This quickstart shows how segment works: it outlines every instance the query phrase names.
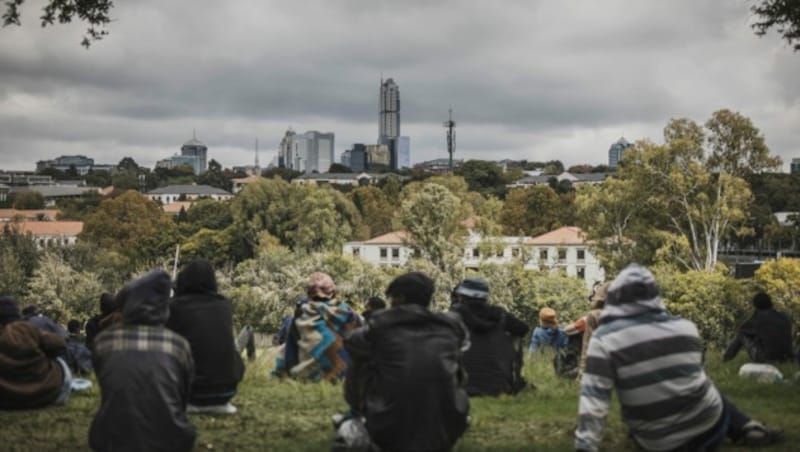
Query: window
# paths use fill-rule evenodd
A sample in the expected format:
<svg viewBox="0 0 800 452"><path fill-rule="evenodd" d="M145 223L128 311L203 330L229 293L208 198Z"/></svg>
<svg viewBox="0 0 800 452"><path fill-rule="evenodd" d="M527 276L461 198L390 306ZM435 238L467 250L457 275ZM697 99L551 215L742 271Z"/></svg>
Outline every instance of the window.
<svg viewBox="0 0 800 452"><path fill-rule="evenodd" d="M496 252L496 257L500 257L500 258L504 257L504 249L501 249Z"/></svg>
<svg viewBox="0 0 800 452"><path fill-rule="evenodd" d="M392 259L396 260L399 259L400 255L400 251L399 248L392 248Z"/></svg>
<svg viewBox="0 0 800 452"><path fill-rule="evenodd" d="M577 268L577 277L581 279L585 279L585 267L580 266L578 267Z"/></svg>
<svg viewBox="0 0 800 452"><path fill-rule="evenodd" d="M352 256L355 257L356 257L360 256L360 248L358 247L354 247L352 250Z"/></svg>
<svg viewBox="0 0 800 452"><path fill-rule="evenodd" d="M516 258L519 257L520 253L520 252L519 248L512 248L512 257Z"/></svg>
<svg viewBox="0 0 800 452"><path fill-rule="evenodd" d="M577 252L577 260L581 261L585 260L585 250L583 249L578 249Z"/></svg>
<svg viewBox="0 0 800 452"><path fill-rule="evenodd" d="M560 248L558 251L558 258L560 262L564 262L566 259L567 250L564 248Z"/></svg>
<svg viewBox="0 0 800 452"><path fill-rule="evenodd" d="M476 257L474 258L480 257L480 250L477 248L473 248L472 253L473 257Z"/></svg>
<svg viewBox="0 0 800 452"><path fill-rule="evenodd" d="M382 246L379 250L380 259L387 259L388 254L387 252L387 248L383 247Z"/></svg>
<svg viewBox="0 0 800 452"><path fill-rule="evenodd" d="M543 261L547 261L548 259L548 251L547 249L543 249L539 251L539 260Z"/></svg>

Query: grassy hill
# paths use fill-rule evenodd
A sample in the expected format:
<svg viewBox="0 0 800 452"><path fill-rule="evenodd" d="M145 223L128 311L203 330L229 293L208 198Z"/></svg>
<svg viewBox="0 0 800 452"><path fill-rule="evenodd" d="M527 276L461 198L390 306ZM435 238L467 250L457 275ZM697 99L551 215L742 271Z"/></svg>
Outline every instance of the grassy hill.
<svg viewBox="0 0 800 452"><path fill-rule="evenodd" d="M346 409L341 386L326 384L306 384L289 381L277 381L268 376L272 363L269 351L248 366L246 377L234 402L239 408L238 415L226 417L196 416L192 418L199 432L196 450L239 451L329 451L334 435L330 416ZM457 445L456 451L509 450L572 451L577 405L577 383L553 377L550 355L536 355L526 364L525 377L536 385L536 389L528 389L518 396L493 399L472 399L472 427ZM28 411L0 412L0 451L70 451L87 450L87 436L90 423L99 403L99 392L96 387L86 392L74 395L67 406ZM709 373L725 394L745 412L770 424L782 427L786 432L786 442L770 447L769 451L800 450L800 382L767 385L739 379L736 373L742 358L733 363L721 364L717 353L709 356ZM614 451L636 450L619 419L619 410L615 403L604 439L603 450ZM781 370L791 378L798 370L797 365L786 365ZM740 449L728 444L724 450Z"/></svg>

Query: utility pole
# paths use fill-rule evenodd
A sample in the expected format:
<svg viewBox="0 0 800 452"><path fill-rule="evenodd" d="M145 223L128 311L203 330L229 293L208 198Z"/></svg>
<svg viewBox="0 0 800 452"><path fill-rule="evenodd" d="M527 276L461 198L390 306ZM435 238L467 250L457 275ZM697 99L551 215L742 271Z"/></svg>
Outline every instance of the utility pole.
<svg viewBox="0 0 800 452"><path fill-rule="evenodd" d="M453 155L455 151L455 130L456 124L452 117L452 108L449 109L449 119L442 124L447 128L447 146L449 157L449 170L452 175L454 168Z"/></svg>

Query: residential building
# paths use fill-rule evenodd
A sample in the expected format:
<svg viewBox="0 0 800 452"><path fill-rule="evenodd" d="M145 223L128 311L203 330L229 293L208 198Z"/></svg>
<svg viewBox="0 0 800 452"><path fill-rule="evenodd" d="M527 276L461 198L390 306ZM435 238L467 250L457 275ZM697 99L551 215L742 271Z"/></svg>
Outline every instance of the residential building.
<svg viewBox="0 0 800 452"><path fill-rule="evenodd" d="M83 186L42 185L32 185L23 187L11 187L10 193L17 193L27 191L32 191L40 193L45 198L45 206L50 207L54 206L58 200L67 199L78 199L93 194L100 194L101 189L97 187Z"/></svg>
<svg viewBox="0 0 800 452"><path fill-rule="evenodd" d="M206 145L198 140L197 139L194 133L192 138L181 146L181 156L192 157L195 159L192 166L195 174L201 174L207 170L207 153L208 149Z"/></svg>
<svg viewBox="0 0 800 452"><path fill-rule="evenodd" d="M610 146L608 153L608 166L612 168L616 168L623 159L624 154L626 150L634 146L623 137L622 137Z"/></svg>
<svg viewBox="0 0 800 452"><path fill-rule="evenodd" d="M178 201L194 200L204 198L208 198L221 201L232 198L233 194L224 190L206 185L173 185L155 189L145 193L145 196L155 201L161 202L163 204L169 204Z"/></svg>
<svg viewBox="0 0 800 452"><path fill-rule="evenodd" d="M378 174L360 173L313 173L311 174L304 174L293 179L291 183L298 184L333 185L348 186L358 186L373 185L392 175L385 173ZM409 179L407 176L396 176L403 180Z"/></svg>
<svg viewBox="0 0 800 452"><path fill-rule="evenodd" d="M800 158L793 158L790 164L790 173L793 174L800 173Z"/></svg>
<svg viewBox="0 0 800 452"><path fill-rule="evenodd" d="M194 203L193 201L178 201L162 205L162 210L166 213L170 215L175 216L179 214L183 210L184 212L190 209Z"/></svg>
<svg viewBox="0 0 800 452"><path fill-rule="evenodd" d="M52 221L56 220L57 216L60 212L58 209L35 209L37 210L30 209L24 210L12 209L0 209L0 222L7 222L18 219L25 221L31 220L32 221Z"/></svg>
<svg viewBox="0 0 800 452"><path fill-rule="evenodd" d="M29 234L33 239L39 248L45 248L55 246L69 246L73 245L77 242L78 236L82 231L84 223L79 221L26 221L17 223L8 223L21 234Z"/></svg>
<svg viewBox="0 0 800 452"><path fill-rule="evenodd" d="M781 211L779 212L774 212L773 215L780 226L794 226L797 219L800 219L800 212L792 211Z"/></svg>
<svg viewBox="0 0 800 452"><path fill-rule="evenodd" d="M32 172L4 172L0 171L0 184L4 184L10 186L44 185L51 185L54 183L52 177L48 175L39 175Z"/></svg>
<svg viewBox="0 0 800 452"><path fill-rule="evenodd" d="M11 188L7 185L0 183L0 203L4 203L7 202L9 193Z"/></svg>
<svg viewBox="0 0 800 452"><path fill-rule="evenodd" d="M361 242L348 242L343 245L343 255L348 256L368 262L375 265L382 265L403 266L413 255L413 249L407 245L408 234L403 231L395 231Z"/></svg>
<svg viewBox="0 0 800 452"><path fill-rule="evenodd" d="M605 277L604 271L596 257L589 248L590 243L580 228L573 226L565 226L553 231L525 240L525 244L530 254L530 258L526 264L526 268L533 269L549 269L555 271L564 271L566 275L576 277L585 281L587 287L593 286L595 282L604 281Z"/></svg>
<svg viewBox="0 0 800 452"><path fill-rule="evenodd" d="M429 173L439 174L443 174L448 173L450 169L449 164L449 158L441 158L415 164L414 168L422 170ZM454 159L453 164L454 168L458 168L464 163L464 159Z"/></svg>
<svg viewBox="0 0 800 452"><path fill-rule="evenodd" d="M564 172L558 175L549 175L527 176L512 183L507 185L508 188L527 187L537 185L549 185L552 178L555 179L557 184L563 181L568 181L574 186L586 184L593 185L603 183L608 176L608 173L574 173Z"/></svg>

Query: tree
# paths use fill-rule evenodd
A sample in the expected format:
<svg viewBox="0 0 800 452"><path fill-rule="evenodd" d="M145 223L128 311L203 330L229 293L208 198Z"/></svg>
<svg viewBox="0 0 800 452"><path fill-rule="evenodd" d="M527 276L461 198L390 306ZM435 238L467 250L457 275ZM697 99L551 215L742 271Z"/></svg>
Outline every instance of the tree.
<svg viewBox="0 0 800 452"><path fill-rule="evenodd" d="M222 166L215 160L213 159L209 162L207 171L198 176L197 177L197 183L207 185L228 191L232 191L233 184L232 180L226 176L222 169Z"/></svg>
<svg viewBox="0 0 800 452"><path fill-rule="evenodd" d="M336 163L332 163L328 169L328 173L351 173L353 172L351 168L342 164Z"/></svg>
<svg viewBox="0 0 800 452"><path fill-rule="evenodd" d="M392 222L396 209L389 202L383 191L374 186L359 187L352 191L349 196L355 206L359 211L363 222L368 229L366 234L366 238L370 238L390 232L392 229Z"/></svg>
<svg viewBox="0 0 800 452"><path fill-rule="evenodd" d="M130 171L139 171L140 169L139 165L135 161L132 157L125 157L121 159L117 166L117 169L123 171L125 170Z"/></svg>
<svg viewBox="0 0 800 452"><path fill-rule="evenodd" d="M752 173L759 173L779 170L782 164L780 157L770 155L763 136L753 124L751 120L737 112L724 109L714 112L705 125L709 132L708 140L712 152L707 161L709 168L716 168L721 172L742 178Z"/></svg>
<svg viewBox="0 0 800 452"><path fill-rule="evenodd" d="M15 193L12 205L14 209L24 210L33 209L43 209L45 206L45 198L41 193L34 191L21 191Z"/></svg>
<svg viewBox="0 0 800 452"><path fill-rule="evenodd" d="M465 162L455 171L456 175L463 177L467 183L469 191L476 191L486 195L502 195L505 191L505 181L502 168L494 162L481 160L470 160Z"/></svg>
<svg viewBox="0 0 800 452"><path fill-rule="evenodd" d="M129 257L136 262L142 262L152 259L163 259L170 255L170 251L177 242L177 226L159 207L156 203L133 191L128 191L118 197L104 200L96 211L89 215L85 222L80 238L101 248L116 251Z"/></svg>
<svg viewBox="0 0 800 452"><path fill-rule="evenodd" d="M458 213L463 212L460 199L443 186L436 184L423 184L419 190L402 202L401 221L409 236L409 245L443 271L448 271L458 266L463 250L463 244L465 231L461 223L465 218Z"/></svg>
<svg viewBox="0 0 800 452"><path fill-rule="evenodd" d="M43 9L40 18L42 27L52 25L57 21L62 24L69 23L75 18L89 25L81 41L81 45L88 48L92 42L100 39L109 33L105 28L111 21L110 11L113 7L113 0L48 0ZM2 16L4 27L10 25L21 26L21 17L20 8L26 0L11 0L4 3L5 9Z"/></svg>
<svg viewBox="0 0 800 452"><path fill-rule="evenodd" d="M765 35L770 29L775 28L777 31L789 45L793 46L794 51L800 50L800 4L795 0L762 0L751 7L751 11L760 18L758 21L752 25L756 35L761 36Z"/></svg>
<svg viewBox="0 0 800 452"><path fill-rule="evenodd" d="M513 189L507 194L500 218L501 223L507 235L539 235L554 229L561 225L559 220L560 204L559 196L549 186L541 185Z"/></svg>

